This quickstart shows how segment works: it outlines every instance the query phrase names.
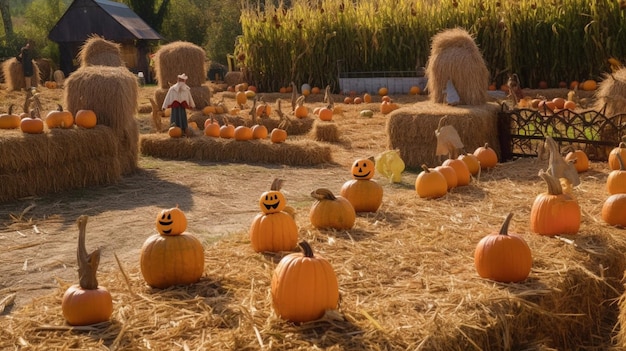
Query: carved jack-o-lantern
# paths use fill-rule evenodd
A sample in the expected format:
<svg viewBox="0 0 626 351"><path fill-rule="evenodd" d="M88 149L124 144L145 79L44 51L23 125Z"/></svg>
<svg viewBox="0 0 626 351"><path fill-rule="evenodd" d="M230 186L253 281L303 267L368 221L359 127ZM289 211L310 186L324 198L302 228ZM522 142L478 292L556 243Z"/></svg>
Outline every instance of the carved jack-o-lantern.
<svg viewBox="0 0 626 351"><path fill-rule="evenodd" d="M356 179L363 179L367 180L373 178L375 171L375 161L371 158L364 159L359 159L354 162L351 169L353 178Z"/></svg>
<svg viewBox="0 0 626 351"><path fill-rule="evenodd" d="M157 215L156 222L156 227L159 234L164 235L180 235L186 230L187 226L187 220L185 214L177 207L172 208L163 210Z"/></svg>
<svg viewBox="0 0 626 351"><path fill-rule="evenodd" d="M286 200L284 196L280 191L283 180L275 178L271 186L271 190L263 193L260 198L259 203L262 212L266 214L281 212L286 206Z"/></svg>

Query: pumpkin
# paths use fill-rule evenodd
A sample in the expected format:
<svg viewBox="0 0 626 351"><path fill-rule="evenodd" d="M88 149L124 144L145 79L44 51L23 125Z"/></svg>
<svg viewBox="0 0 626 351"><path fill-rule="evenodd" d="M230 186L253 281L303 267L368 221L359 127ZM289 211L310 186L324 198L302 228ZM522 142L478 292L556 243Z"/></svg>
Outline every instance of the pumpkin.
<svg viewBox="0 0 626 351"><path fill-rule="evenodd" d="M345 198L341 196L335 196L329 189L321 188L312 192L311 196L316 200L311 207L309 215L311 224L314 228L323 229L331 228L339 230L350 229L353 227L356 219L356 213L354 208L350 202Z"/></svg>
<svg viewBox="0 0 626 351"><path fill-rule="evenodd" d="M367 103L371 103L372 102L372 98L371 94L367 93L364 93L363 98L363 102Z"/></svg>
<svg viewBox="0 0 626 351"><path fill-rule="evenodd" d="M488 169L492 168L496 166L498 162L498 158L497 154L494 149L490 147L488 143L485 143L485 145L477 148L473 153L477 158L480 164L481 169Z"/></svg>
<svg viewBox="0 0 626 351"><path fill-rule="evenodd" d="M202 109L202 113L205 115L209 115L217 113L216 112L216 106L212 105L207 105Z"/></svg>
<svg viewBox="0 0 626 351"><path fill-rule="evenodd" d="M479 172L481 168L480 163L478 159L474 154L470 153L465 153L467 154L462 154L458 156L458 159L462 160L466 164L471 175L476 176Z"/></svg>
<svg viewBox="0 0 626 351"><path fill-rule="evenodd" d="M219 135L221 138L230 139L234 138L234 135L235 129L234 125L227 122L225 122L225 124L221 126L219 131Z"/></svg>
<svg viewBox="0 0 626 351"><path fill-rule="evenodd" d="M382 203L383 193L383 188L375 181L371 179L354 179L344 182L340 191L340 195L348 200L352 205L356 212L376 212Z"/></svg>
<svg viewBox="0 0 626 351"><path fill-rule="evenodd" d="M294 112L295 116L298 118L304 118L308 117L309 113L308 107L304 106L304 104L305 96L300 96L296 101L296 106Z"/></svg>
<svg viewBox="0 0 626 351"><path fill-rule="evenodd" d="M612 170L619 170L620 168L619 162L616 155L618 154L621 156L622 160L626 160L626 143L624 142L620 142L618 146L612 149L609 154L608 159L609 168Z"/></svg>
<svg viewBox="0 0 626 351"><path fill-rule="evenodd" d="M53 110L48 112L45 118L45 122L48 128L71 128L74 123L74 118L71 112L63 110L62 106L59 103L57 110Z"/></svg>
<svg viewBox="0 0 626 351"><path fill-rule="evenodd" d="M446 179L448 190L452 189L456 187L458 183L456 172L451 166L445 166L441 165L434 168L434 170L440 172L444 177Z"/></svg>
<svg viewBox="0 0 626 351"><path fill-rule="evenodd" d="M85 242L86 228L88 216L83 215L78 218L77 223L79 230L77 255L79 278L79 284L71 285L64 293L61 304L62 314L69 325L81 326L104 322L109 320L113 311L112 297L109 291L105 288L98 285L96 274L100 258L100 250L96 249L91 253L87 253Z"/></svg>
<svg viewBox="0 0 626 351"><path fill-rule="evenodd" d="M611 195L606 199L602 207L601 216L604 221L608 224L613 226L617 226L626 227L626 194L622 193Z"/></svg>
<svg viewBox="0 0 626 351"><path fill-rule="evenodd" d="M353 164L351 168L351 174L354 179L361 179L368 180L372 178L375 173L375 162L373 158L365 158L361 159L357 159Z"/></svg>
<svg viewBox="0 0 626 351"><path fill-rule="evenodd" d="M457 186L465 186L469 184L471 178L471 174L468 167L466 163L460 159L448 158L441 165L452 167L455 171L457 175Z"/></svg>
<svg viewBox="0 0 626 351"><path fill-rule="evenodd" d="M97 117L94 111L86 109L81 109L76 112L75 117L75 124L80 127L89 129L95 127L97 123Z"/></svg>
<svg viewBox="0 0 626 351"><path fill-rule="evenodd" d="M187 228L187 220L185 215L183 211L178 208L178 205L177 207L166 209L161 210L158 214L155 221L157 230L159 234L164 235L178 235L183 233Z"/></svg>
<svg viewBox="0 0 626 351"><path fill-rule="evenodd" d="M579 230L581 219L581 210L579 204L571 194L563 192L562 186L558 179L545 172L540 172L540 177L544 180L548 187L548 191L537 195L531 207L530 220L530 228L532 232L542 235L551 236L562 234L576 234Z"/></svg>
<svg viewBox="0 0 626 351"><path fill-rule="evenodd" d="M339 299L338 279L330 263L320 255L314 255L313 250L307 242L303 241L298 244L303 252L286 255L278 263L273 273L271 283L271 293L273 309L280 318L296 323L314 321L324 316L326 310L338 308Z"/></svg>
<svg viewBox="0 0 626 351"><path fill-rule="evenodd" d="M514 282L520 282L526 279L530 273L532 266L532 256L531 251L527 243L521 236L512 233L508 233L508 229L513 213L510 213L506 218L500 229L499 233L492 233L482 238L477 245L474 254L474 264L478 274L483 278L505 283Z"/></svg>
<svg viewBox="0 0 626 351"><path fill-rule="evenodd" d="M182 129L180 127L176 126L171 126L168 130L168 135L172 138L178 138L182 137L183 133Z"/></svg>
<svg viewBox="0 0 626 351"><path fill-rule="evenodd" d="M267 138L268 134L268 131L266 125L256 124L252 126L252 133L253 139L263 139Z"/></svg>
<svg viewBox="0 0 626 351"><path fill-rule="evenodd" d="M236 127L233 135L235 140L240 141L252 140L253 136L252 129L249 127L241 125Z"/></svg>
<svg viewBox="0 0 626 351"><path fill-rule="evenodd" d="M287 134L286 130L278 128L273 128L270 134L270 139L272 143L282 143L286 141L287 135Z"/></svg>
<svg viewBox="0 0 626 351"><path fill-rule="evenodd" d="M31 110L30 117L22 118L20 122L20 128L23 133L32 134L38 134L43 133L44 129L44 124L43 120L35 115L35 110Z"/></svg>
<svg viewBox="0 0 626 351"><path fill-rule="evenodd" d="M319 119L323 121L331 121L333 117L334 114L332 109L328 107L324 107L320 109L318 115Z"/></svg>
<svg viewBox="0 0 626 351"><path fill-rule="evenodd" d="M217 121L212 117L211 118L206 120L204 126L204 135L212 137L219 137L220 135L220 127L221 127Z"/></svg>
<svg viewBox="0 0 626 351"><path fill-rule="evenodd" d="M617 154L616 157L620 165L620 169L616 170L612 170L609 174L606 181L606 187L609 194L626 193L626 170L624 167L624 163L622 158L620 154Z"/></svg>
<svg viewBox="0 0 626 351"><path fill-rule="evenodd" d="M447 192L448 188L448 184L445 177L439 172L435 170L431 170L424 164L421 166L424 172L420 172L415 181L415 188L417 195L421 198L438 198L444 196Z"/></svg>
<svg viewBox="0 0 626 351"><path fill-rule="evenodd" d="M391 101L386 100L381 102L381 106L380 107L381 113L386 114L387 114L399 108L399 107L396 103Z"/></svg>
<svg viewBox="0 0 626 351"><path fill-rule="evenodd" d="M57 87L57 83L54 81L45 81L44 86L49 89L56 89Z"/></svg>
<svg viewBox="0 0 626 351"><path fill-rule="evenodd" d="M245 92L243 91L238 91L235 95L236 103L241 106L245 105L247 101L248 97L247 97Z"/></svg>
<svg viewBox="0 0 626 351"><path fill-rule="evenodd" d="M20 124L21 120L20 116L13 113L13 109L14 105L12 103L9 107L9 108L7 113L0 114L0 129L15 129L20 127Z"/></svg>
<svg viewBox="0 0 626 351"><path fill-rule="evenodd" d="M274 179L270 190L262 194L259 200L259 204L262 213L258 214L253 220L249 231L251 243L255 252L275 252L291 250L295 248L297 244L298 234L298 229L294 218L289 212L285 211L286 207L286 200L280 189L284 180L278 179Z"/></svg>
<svg viewBox="0 0 626 351"><path fill-rule="evenodd" d="M590 165L588 157L584 151L579 149L577 150L569 151L566 155L564 159L568 162L572 161L578 173L584 172L588 170Z"/></svg>

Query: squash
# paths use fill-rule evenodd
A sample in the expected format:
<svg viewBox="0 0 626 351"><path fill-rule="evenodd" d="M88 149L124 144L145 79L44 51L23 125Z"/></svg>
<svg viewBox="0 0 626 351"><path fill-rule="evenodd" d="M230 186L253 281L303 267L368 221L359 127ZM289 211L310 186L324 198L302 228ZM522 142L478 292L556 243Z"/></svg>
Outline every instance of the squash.
<svg viewBox="0 0 626 351"><path fill-rule="evenodd" d="M415 188L417 195L421 198L426 198L430 199L442 197L447 194L448 184L445 177L439 172L435 170L431 170L424 164L421 165L423 172L419 173L415 181Z"/></svg>
<svg viewBox="0 0 626 351"><path fill-rule="evenodd" d="M620 168L619 162L616 155L618 154L621 156L622 160L626 160L626 142L622 141L619 145L611 150L608 157L608 164L610 169L613 170L619 170Z"/></svg>
<svg viewBox="0 0 626 351"><path fill-rule="evenodd" d="M313 250L307 242L303 241L298 244L303 253L294 253L284 256L279 262L273 272L271 282L271 293L273 309L280 318L297 323L314 321L324 316L326 310L337 309L339 301L339 293L337 277L330 263L320 255L314 255Z"/></svg>
<svg viewBox="0 0 626 351"><path fill-rule="evenodd" d="M48 112L45 118L45 122L48 128L52 129L53 128L69 128L73 127L74 121L74 117L71 112L63 110L62 106L59 103L57 110L53 110Z"/></svg>
<svg viewBox="0 0 626 351"><path fill-rule="evenodd" d="M548 191L537 195L531 207L530 220L530 228L532 232L542 235L551 236L562 234L576 234L580 228L581 218L581 210L579 204L571 194L563 192L562 186L558 179L545 172L540 172L539 175L544 180L548 187Z"/></svg>
<svg viewBox="0 0 626 351"><path fill-rule="evenodd" d="M13 109L14 105L12 103L9 107L9 108L7 113L0 114L0 129L15 129L20 127L20 124L21 120L20 116L13 113Z"/></svg>
<svg viewBox="0 0 626 351"><path fill-rule="evenodd" d="M620 166L619 170L612 170L609 174L606 181L606 187L609 194L626 193L626 169L624 165L624 162L619 152L616 156Z"/></svg>
<svg viewBox="0 0 626 351"><path fill-rule="evenodd" d="M584 172L588 170L590 166L589 159L586 153L582 150L577 149L568 152L564 158L568 162L572 161L578 173Z"/></svg>
<svg viewBox="0 0 626 351"><path fill-rule="evenodd" d="M246 126L241 125L236 127L233 135L235 140L239 141L243 141L252 140L253 136L253 133L251 128Z"/></svg>
<svg viewBox="0 0 626 351"><path fill-rule="evenodd" d="M298 234L298 229L294 217L287 211L286 200L284 196L280 190L283 184L283 180L276 178L272 183L270 190L260 195L259 204L262 212L254 217L249 232L252 247L255 252L275 252L292 250L297 246Z"/></svg>
<svg viewBox="0 0 626 351"><path fill-rule="evenodd" d="M477 148L473 153L477 158L480 164L481 169L490 169L496 166L498 162L498 158L497 154L494 149L490 147L488 143L485 143L485 145Z"/></svg>
<svg viewBox="0 0 626 351"><path fill-rule="evenodd" d="M75 124L80 127L89 129L95 127L97 124L97 117L94 111L86 109L81 109L76 112L75 117Z"/></svg>
<svg viewBox="0 0 626 351"><path fill-rule="evenodd" d="M44 132L44 123L42 119L36 116L35 110L31 110L30 117L22 118L20 124L20 128L23 133L32 134L39 134Z"/></svg>
<svg viewBox="0 0 626 351"><path fill-rule="evenodd" d="M104 322L109 320L113 311L113 306L112 297L109 291L105 288L98 285L96 274L100 258L100 252L99 248L88 254L85 245L86 227L88 220L88 216L83 215L78 218L77 223L79 229L77 255L79 278L79 284L70 286L65 292L62 298L61 305L62 313L68 324L76 326L82 326Z"/></svg>
<svg viewBox="0 0 626 351"><path fill-rule="evenodd" d="M273 128L270 134L270 139L272 143L281 143L285 142L287 137L287 133L286 130L279 128Z"/></svg>
<svg viewBox="0 0 626 351"><path fill-rule="evenodd" d="M457 158L457 159L452 158L448 158L441 164L444 166L448 166L452 167L455 171L457 175L457 186L465 186L469 184L471 179L471 174L469 168L465 162Z"/></svg>
<svg viewBox="0 0 626 351"><path fill-rule="evenodd" d="M474 263L477 273L483 278L506 283L524 281L530 273L532 266L532 253L527 243L521 236L512 233L508 233L508 229L513 213L509 213L501 227L499 233L492 233L482 238L477 245L474 254Z"/></svg>
<svg viewBox="0 0 626 351"><path fill-rule="evenodd" d="M622 193L610 195L603 204L601 214L602 219L608 224L613 226L617 226L626 227L626 194Z"/></svg>
<svg viewBox="0 0 626 351"><path fill-rule="evenodd" d="M477 157L472 153L465 153L467 154L462 154L458 156L458 159L462 160L466 164L471 175L476 176L479 172L481 168L480 163Z"/></svg>
<svg viewBox="0 0 626 351"><path fill-rule="evenodd" d="M329 189L323 188L319 188L310 194L316 200L311 207L309 215L310 221L312 226L319 229L328 229L345 230L350 229L354 226L356 219L356 213L354 208L350 202L345 198L341 196L335 196Z"/></svg>

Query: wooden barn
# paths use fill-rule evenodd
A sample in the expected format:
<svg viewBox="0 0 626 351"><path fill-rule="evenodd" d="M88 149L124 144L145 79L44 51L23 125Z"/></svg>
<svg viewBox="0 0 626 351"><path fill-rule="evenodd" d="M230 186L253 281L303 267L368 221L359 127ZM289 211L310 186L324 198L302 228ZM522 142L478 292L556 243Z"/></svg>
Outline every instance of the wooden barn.
<svg viewBox="0 0 626 351"><path fill-rule="evenodd" d="M149 65L150 44L163 39L160 34L153 29L125 4L107 0L74 0L63 15L49 33L48 38L59 45L60 55L60 67L66 77L77 68L77 55L85 40L92 35L98 35L107 40L120 44L123 59L127 67L134 73L143 72L146 80L151 81Z"/></svg>

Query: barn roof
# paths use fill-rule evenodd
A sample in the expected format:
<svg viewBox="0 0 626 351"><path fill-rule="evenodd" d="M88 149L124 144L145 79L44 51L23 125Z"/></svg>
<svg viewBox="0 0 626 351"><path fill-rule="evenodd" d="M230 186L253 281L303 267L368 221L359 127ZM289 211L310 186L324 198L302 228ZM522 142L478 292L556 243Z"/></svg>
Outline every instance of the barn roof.
<svg viewBox="0 0 626 351"><path fill-rule="evenodd" d="M84 42L90 35L97 34L108 40L120 42L127 40L159 40L164 39L125 4L107 0L74 0L63 15L49 33L48 38L55 42Z"/></svg>

